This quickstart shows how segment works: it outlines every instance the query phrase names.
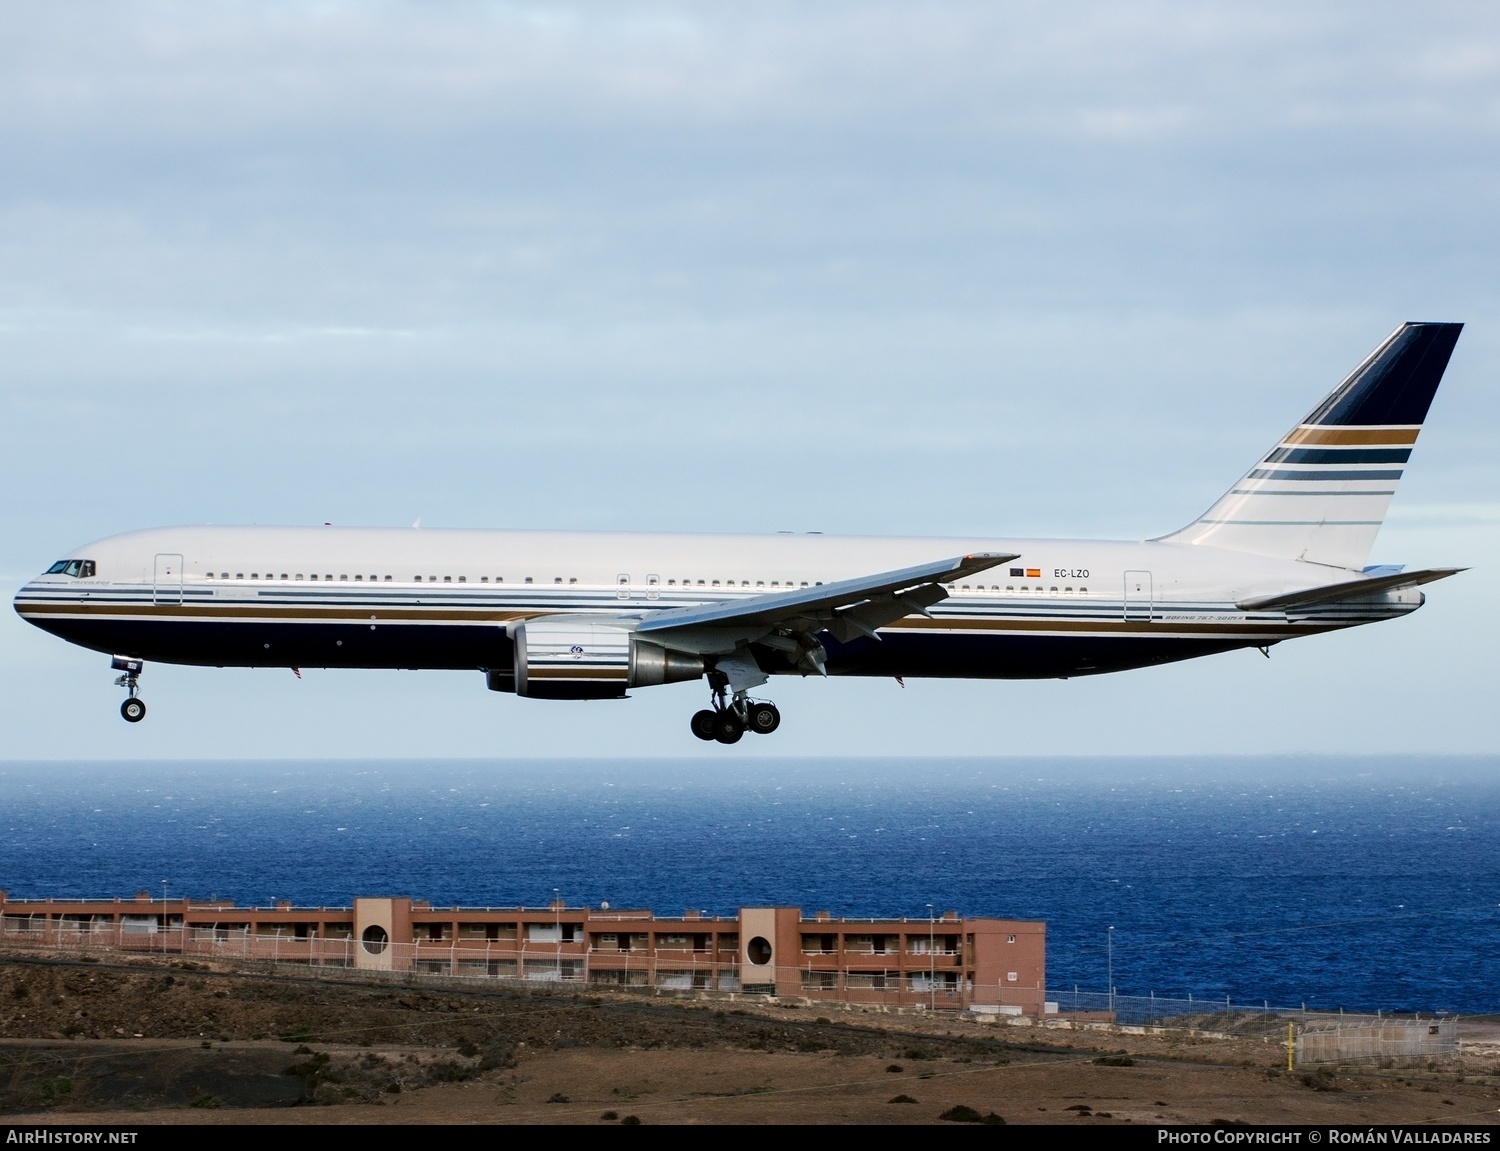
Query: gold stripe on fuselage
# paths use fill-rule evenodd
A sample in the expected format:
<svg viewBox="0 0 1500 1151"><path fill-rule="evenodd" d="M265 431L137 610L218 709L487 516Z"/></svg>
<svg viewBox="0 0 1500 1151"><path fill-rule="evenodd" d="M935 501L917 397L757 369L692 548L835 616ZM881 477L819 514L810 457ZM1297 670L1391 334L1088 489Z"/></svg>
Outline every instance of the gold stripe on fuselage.
<svg viewBox="0 0 1500 1151"><path fill-rule="evenodd" d="M257 623L277 622L384 623L454 623L499 624L552 615L607 614L570 609L560 611L434 608L291 607L282 605L112 604L52 603L22 605L21 616L70 617L125 620L211 620ZM1275 635L1298 635L1339 629L1349 625L1340 621L1227 620L1223 621L1131 620L954 617L935 620L912 617L886 625L881 629L928 633L969 632L1119 636L1132 635L1259 638Z"/></svg>
<svg viewBox="0 0 1500 1151"><path fill-rule="evenodd" d="M992 620L969 618L955 618L935 622L921 619L902 620L881 628L940 633L950 631L986 631L1032 633L1062 633L1074 635L1152 635L1162 637L1177 635L1206 636L1241 636L1257 638L1277 634L1302 634L1309 631L1335 630L1343 624L1319 624L1279 621L1227 621L1223 623L1189 623L1173 621L1029 619Z"/></svg>
<svg viewBox="0 0 1500 1151"><path fill-rule="evenodd" d="M355 607L295 607L254 604L131 604L67 603L23 603L16 609L24 617L35 615L56 615L128 618L195 618L240 619L249 621L280 620L323 620L357 622L442 619L481 622L503 622L551 613L486 609Z"/></svg>

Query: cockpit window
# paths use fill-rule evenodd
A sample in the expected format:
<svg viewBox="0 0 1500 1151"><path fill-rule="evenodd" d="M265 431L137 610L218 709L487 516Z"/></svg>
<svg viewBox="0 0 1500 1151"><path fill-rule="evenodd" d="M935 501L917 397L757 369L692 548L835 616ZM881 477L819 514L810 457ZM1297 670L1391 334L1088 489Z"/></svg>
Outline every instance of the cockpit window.
<svg viewBox="0 0 1500 1151"><path fill-rule="evenodd" d="M83 560L59 560L48 569L46 574L66 574L73 577L86 578L94 577L96 573L95 561Z"/></svg>

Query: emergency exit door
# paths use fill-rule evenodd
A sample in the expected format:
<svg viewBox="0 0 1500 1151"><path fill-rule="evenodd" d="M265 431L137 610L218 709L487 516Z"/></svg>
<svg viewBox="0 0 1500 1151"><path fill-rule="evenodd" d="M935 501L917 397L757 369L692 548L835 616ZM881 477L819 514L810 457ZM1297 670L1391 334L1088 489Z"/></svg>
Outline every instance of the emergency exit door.
<svg viewBox="0 0 1500 1151"><path fill-rule="evenodd" d="M160 604L181 604L183 597L183 556L179 554L160 553L155 556L153 595L153 602Z"/></svg>
<svg viewBox="0 0 1500 1151"><path fill-rule="evenodd" d="M1124 620L1150 621L1153 616L1152 574L1148 571L1137 570L1124 572Z"/></svg>

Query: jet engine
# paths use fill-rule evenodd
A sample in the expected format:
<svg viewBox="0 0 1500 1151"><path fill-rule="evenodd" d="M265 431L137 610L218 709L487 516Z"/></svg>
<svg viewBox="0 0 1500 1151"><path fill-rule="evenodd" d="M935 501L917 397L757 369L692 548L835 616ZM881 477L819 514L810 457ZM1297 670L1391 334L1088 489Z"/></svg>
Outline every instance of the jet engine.
<svg viewBox="0 0 1500 1151"><path fill-rule="evenodd" d="M563 619L533 619L514 627L513 690L519 695L534 698L573 699L621 698L629 688L693 680L706 674L703 658L670 650L638 638L628 629L579 617ZM504 691L511 686L503 681L511 677L489 673L491 688Z"/></svg>

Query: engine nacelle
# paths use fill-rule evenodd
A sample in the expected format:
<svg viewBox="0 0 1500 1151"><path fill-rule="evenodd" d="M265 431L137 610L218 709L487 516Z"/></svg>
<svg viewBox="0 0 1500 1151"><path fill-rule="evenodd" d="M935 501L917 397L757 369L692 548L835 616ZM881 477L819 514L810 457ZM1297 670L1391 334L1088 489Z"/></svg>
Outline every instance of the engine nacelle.
<svg viewBox="0 0 1500 1151"><path fill-rule="evenodd" d="M627 689L695 679L706 673L702 658L672 651L638 638L627 629L578 617L557 620L535 619L514 627L513 690L522 697L564 699L599 699L623 697ZM510 678L490 672L490 687L504 691L503 680Z"/></svg>

